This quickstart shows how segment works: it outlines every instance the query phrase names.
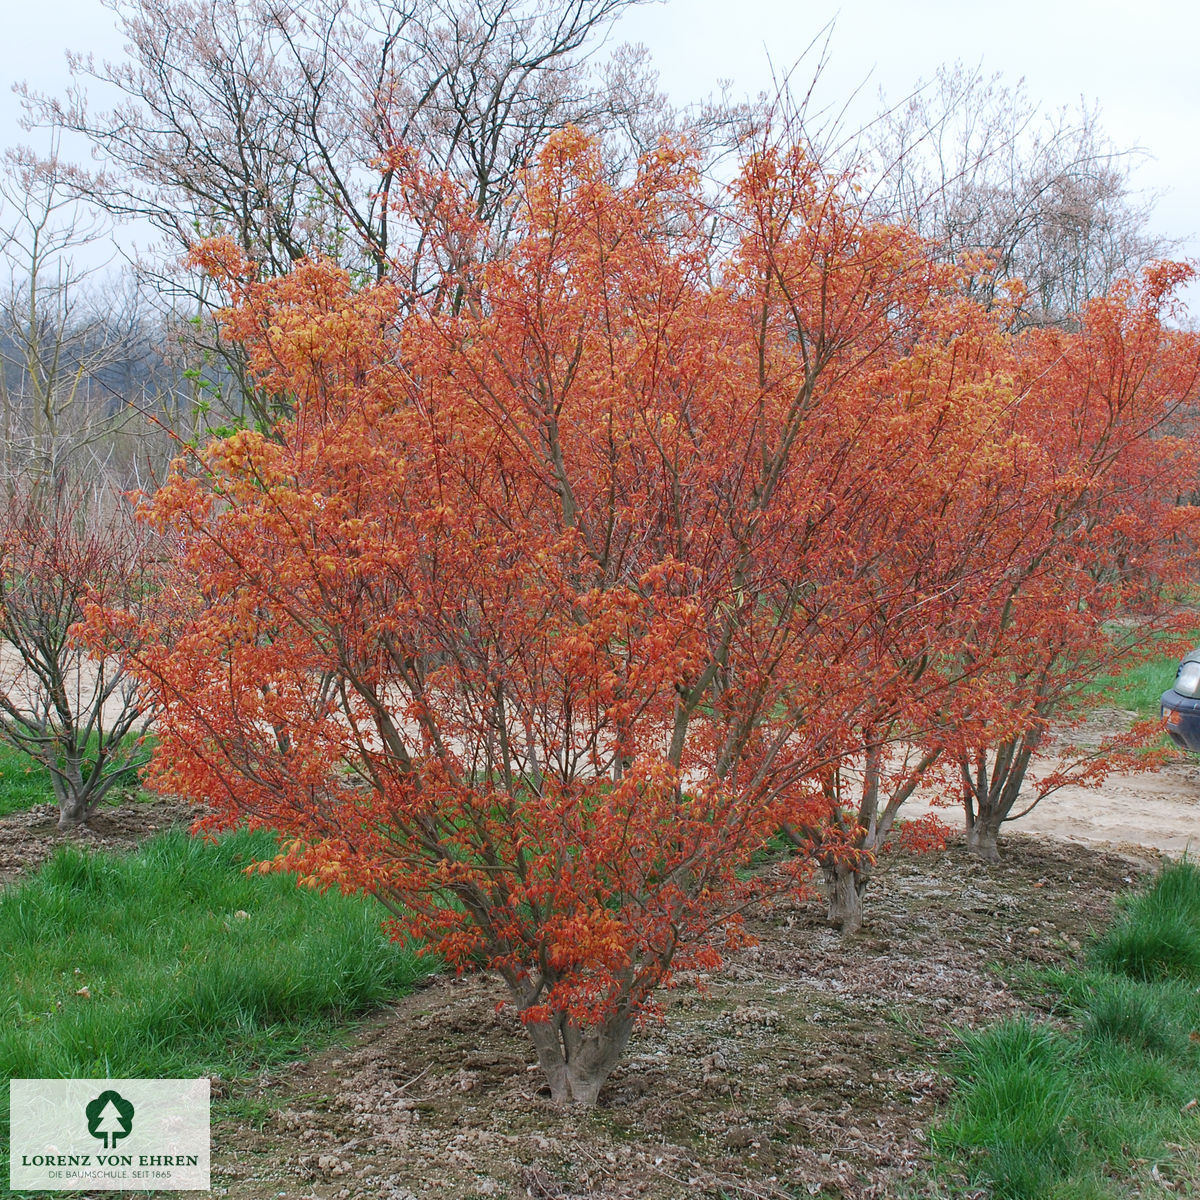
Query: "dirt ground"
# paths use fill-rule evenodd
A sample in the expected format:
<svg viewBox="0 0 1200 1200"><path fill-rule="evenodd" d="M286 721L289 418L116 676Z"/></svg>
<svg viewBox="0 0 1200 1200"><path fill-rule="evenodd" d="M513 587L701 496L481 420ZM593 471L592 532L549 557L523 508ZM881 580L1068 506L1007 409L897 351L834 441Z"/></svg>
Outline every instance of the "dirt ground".
<svg viewBox="0 0 1200 1200"><path fill-rule="evenodd" d="M162 800L155 802L141 802L114 807L102 806L91 818L87 826L64 834L57 829L58 809L54 804L37 805L30 809L0 817L0 887L23 873L33 870L52 854L60 844L73 844L100 849L129 849L161 830L190 823L195 814L193 806L185 802Z"/></svg>
<svg viewBox="0 0 1200 1200"><path fill-rule="evenodd" d="M955 1041L951 1026L977 1026L1030 1008L1007 982L1020 967L1070 962L1109 911L1112 896L1131 886L1152 861L1017 834L1002 865L986 868L955 847L937 855L891 857L869 895L869 929L848 941L825 928L818 903L800 902L752 922L759 945L732 958L722 973L670 993L665 1020L640 1030L591 1114L562 1113L549 1104L519 1024L490 980L439 978L365 1025L348 1045L259 1080L243 1099L259 1120L219 1123L214 1131L216 1192L241 1200L467 1200L500 1197L682 1200L686 1198L889 1197L928 1160L925 1132L948 1089L936 1066Z"/></svg>
<svg viewBox="0 0 1200 1200"><path fill-rule="evenodd" d="M694 1198L893 1197L929 1163L926 1131L949 1087L938 1067L955 1042L954 1027L982 1025L1048 1003L1019 982L1026 967L1070 963L1107 919L1112 899L1157 865L1162 850L1175 854L1200 841L1200 768L1184 760L1153 774L1110 778L1099 792L1058 793L1005 838L1002 863L989 867L971 859L957 842L940 854L886 856L870 887L864 933L846 940L825 927L820 903L802 900L754 917L751 926L759 945L734 956L711 978L689 978L667 996L665 1019L639 1030L592 1113L564 1113L551 1107L519 1024L492 980L440 977L366 1022L340 1047L249 1081L214 1082L214 1094L229 1112L213 1128L213 1193L237 1200L469 1200L514 1197L605 1200ZM0 877L29 866L58 840L50 809L0 820ZM92 844L127 845L185 816L179 805L162 804L114 810L82 837Z"/></svg>

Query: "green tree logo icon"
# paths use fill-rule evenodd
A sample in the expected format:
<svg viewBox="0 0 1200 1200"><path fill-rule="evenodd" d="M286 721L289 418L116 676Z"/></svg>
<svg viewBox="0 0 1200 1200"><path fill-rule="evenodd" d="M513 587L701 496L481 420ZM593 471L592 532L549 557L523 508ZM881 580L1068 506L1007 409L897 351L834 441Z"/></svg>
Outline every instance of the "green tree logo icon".
<svg viewBox="0 0 1200 1200"><path fill-rule="evenodd" d="M103 1139L105 1149L112 1149L120 1138L127 1137L131 1130L134 1114L134 1105L112 1089L103 1092L86 1105L85 1111L89 1133L94 1137Z"/></svg>

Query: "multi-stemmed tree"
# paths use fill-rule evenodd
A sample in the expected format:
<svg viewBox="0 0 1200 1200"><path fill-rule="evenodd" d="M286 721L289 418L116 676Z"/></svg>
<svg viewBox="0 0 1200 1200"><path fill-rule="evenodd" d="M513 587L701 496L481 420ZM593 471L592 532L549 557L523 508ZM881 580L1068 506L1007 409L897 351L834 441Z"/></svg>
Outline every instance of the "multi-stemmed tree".
<svg viewBox="0 0 1200 1200"><path fill-rule="evenodd" d="M834 893L876 850L829 779L856 761L903 793L893 744L930 740L916 761L947 755L1003 706L1013 624L996 616L1041 548L1056 544L1045 506L1076 483L1074 459L1059 460L1022 422L1029 381L1014 366L1061 347L1012 341L1010 321L963 296L962 275L908 230L870 221L847 179L827 176L797 148L759 146L718 208L706 202L690 155L660 146L626 185L615 184L595 143L572 129L553 138L518 190L501 250L466 192L397 158L396 216L423 229L391 276L359 288L346 270L317 260L263 283L232 241L208 244L196 258L231 294L225 331L245 346L259 385L290 398L295 412L269 435L244 430L180 461L147 513L179 549L159 588L171 608L146 621L97 607L91 627L131 646L141 686L165 708L151 777L160 787L207 801L215 826L247 820L283 830L290 840L278 862L316 885L366 889L391 907L398 930L425 938L457 965L484 964L504 978L558 1102L592 1103L657 988L685 964L711 964L738 939L743 908L791 876L743 872L752 854L783 827L824 867Z"/></svg>
<svg viewBox="0 0 1200 1200"><path fill-rule="evenodd" d="M155 600L150 574L154 540L147 529L137 527L121 497L36 478L21 481L0 506L0 737L48 769L59 810L60 829L82 825L114 788L134 784L149 755L145 736L155 714L155 703L126 669L129 646L105 636L94 637L90 649L75 635L87 602L123 609L132 621L145 615Z"/></svg>

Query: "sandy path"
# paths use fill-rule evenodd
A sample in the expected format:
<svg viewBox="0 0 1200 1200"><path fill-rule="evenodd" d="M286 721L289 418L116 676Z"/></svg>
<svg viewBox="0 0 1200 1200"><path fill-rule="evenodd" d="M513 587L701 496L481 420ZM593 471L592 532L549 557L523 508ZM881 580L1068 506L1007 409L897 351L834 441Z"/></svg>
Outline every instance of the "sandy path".
<svg viewBox="0 0 1200 1200"><path fill-rule="evenodd" d="M0 689L21 708L36 711L40 706L31 698L39 695L40 687L32 682L30 674L11 645L0 639ZM69 701L76 714L89 712L94 703L97 669L95 661L85 656L66 655L63 660ZM131 680L117 687L105 701L103 707L104 722L109 728L121 718L127 707L126 691L132 692L133 685Z"/></svg>
<svg viewBox="0 0 1200 1200"><path fill-rule="evenodd" d="M1200 761L1190 759L1171 763L1155 772L1110 775L1099 789L1066 787L1044 799L1027 816L1005 826L1005 831L1016 830L1082 844L1111 846L1139 846L1176 857L1186 852L1200 856ZM955 828L961 824L961 810L956 807L934 808L926 801L915 799L901 811L912 817L934 811Z"/></svg>

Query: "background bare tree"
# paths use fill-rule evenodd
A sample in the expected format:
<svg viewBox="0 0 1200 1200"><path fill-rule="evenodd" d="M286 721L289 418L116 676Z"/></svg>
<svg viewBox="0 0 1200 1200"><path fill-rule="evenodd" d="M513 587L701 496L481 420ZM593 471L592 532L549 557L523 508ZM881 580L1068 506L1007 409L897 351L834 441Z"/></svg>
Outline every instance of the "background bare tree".
<svg viewBox="0 0 1200 1200"><path fill-rule="evenodd" d="M89 58L71 59L77 82L65 101L30 97L33 114L83 134L102 153L103 168L76 174L76 185L112 213L148 218L178 247L210 233L233 233L246 252L274 272L315 251L379 274L388 269L392 226L385 198L392 176L385 157L397 144L419 148L438 166L468 184L482 217L497 218L517 172L550 131L569 122L593 128L612 122L611 88L587 60L615 15L639 0L422 0L404 6L382 0L116 0L111 4L129 43L126 61L99 65ZM83 89L90 80L124 97L111 110L90 108Z"/></svg>
<svg viewBox="0 0 1200 1200"><path fill-rule="evenodd" d="M676 112L659 92L644 50L625 47L601 63L596 58L614 19L637 0L186 0L110 0L127 42L127 59L111 64L73 57L74 86L63 99L25 93L28 120L85 137L101 165L72 171L71 187L115 217L147 220L161 236L166 255L140 264L191 348L190 373L203 381L208 400L268 424L277 414L276 399L255 392L236 353L213 335L207 285L177 270L179 251L207 235L231 234L265 274L282 273L300 256L326 254L369 280L389 270L399 231L387 199L393 180L390 152L405 145L468 189L479 217L502 233L516 176L549 133L571 123L620 143L632 154L652 146L660 133L687 128L700 142L729 140L744 110L720 100L688 113ZM87 85L117 100L105 110L88 103Z"/></svg>
<svg viewBox="0 0 1200 1200"><path fill-rule="evenodd" d="M1028 289L1019 320L1033 325L1066 321L1088 299L1106 292L1117 279L1134 274L1147 262L1170 253L1174 245L1148 230L1152 198L1137 194L1131 176L1143 151L1116 147L1103 131L1095 108L1045 113L1029 100L1022 82L1013 87L960 65L944 68L904 104L886 113L867 133L868 156L879 182L873 197L878 208L907 221L939 244L948 258L980 253L992 256L995 270L978 274L972 285L985 301L1004 280L1022 279Z"/></svg>
<svg viewBox="0 0 1200 1200"><path fill-rule="evenodd" d="M46 157L25 149L7 151L0 166L0 460L10 493L16 481L40 480L45 487L60 488L68 478L132 484L145 455L155 447L139 410L155 404L156 390L162 383L155 347L156 333L128 272L107 269L105 259L113 256L104 219L68 193L54 148Z"/></svg>

